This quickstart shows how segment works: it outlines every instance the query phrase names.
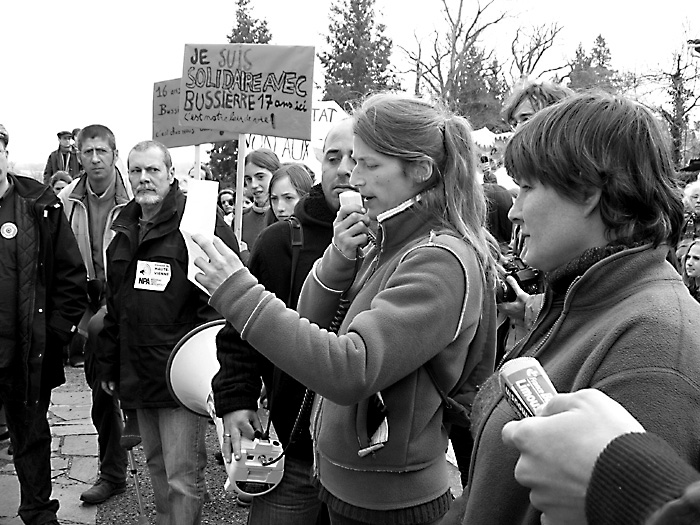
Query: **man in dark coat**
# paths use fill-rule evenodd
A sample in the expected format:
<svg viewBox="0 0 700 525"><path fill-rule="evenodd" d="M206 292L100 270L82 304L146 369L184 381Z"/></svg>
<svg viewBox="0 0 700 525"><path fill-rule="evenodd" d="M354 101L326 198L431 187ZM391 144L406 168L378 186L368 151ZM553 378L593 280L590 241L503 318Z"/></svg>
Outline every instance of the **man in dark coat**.
<svg viewBox="0 0 700 525"><path fill-rule="evenodd" d="M128 157L128 168L134 199L124 207L111 226L116 233L107 251L107 310L96 356L99 380L103 389L113 395L119 395L122 409L135 409L154 492L157 522L178 525L199 524L206 489L204 475L206 464L205 436L207 423L205 419L180 406L170 393L166 383L166 369L169 357L176 344L195 327L221 317L208 303L208 295L188 279L188 254L185 241L179 229L187 197L179 190L168 149L156 141L144 141L134 146ZM215 234L237 252L238 244L231 229L217 213Z"/></svg>
<svg viewBox="0 0 700 525"><path fill-rule="evenodd" d="M50 399L51 389L65 382L62 347L70 341L87 306L87 277L77 244L63 212L61 203L51 189L33 179L14 175L8 171L7 150L10 135L0 124L0 401L4 405L14 454L14 462L21 489L19 515L26 524L57 524L58 501L51 498L51 431L46 416Z"/></svg>
<svg viewBox="0 0 700 525"><path fill-rule="evenodd" d="M68 131L61 131L57 133L59 142L59 146L57 150L53 151L48 157L43 176L43 182L48 185L53 174L59 171L65 171L74 179L78 177L81 169L77 151L71 146L72 132Z"/></svg>
<svg viewBox="0 0 700 525"><path fill-rule="evenodd" d="M322 162L322 183L318 184L296 205L294 214L301 225L303 245L299 251L292 283L293 256L292 239L289 222L283 221L273 224L262 231L255 244L249 264L250 270L266 288L295 308L303 283L313 264L323 253L332 240L333 224L339 205L338 193L350 189L349 178L355 163L351 158L353 141L351 120L345 120L331 129L324 143L324 156ZM293 427L301 408L305 387L291 377L277 369L264 357L243 341L231 325L227 323L217 336L217 356L222 367L212 382L217 415L235 412L239 433L252 438L253 429L262 430L256 411L258 398L261 391L261 375L267 389L271 420L284 447L289 445ZM324 516L317 488L311 484L312 444L309 430L309 412L297 424L293 443L286 452L285 474L279 485L272 492L254 498L249 517L249 525L282 525L323 523ZM233 443L238 444L240 437L235 435ZM227 457L232 454L229 447Z"/></svg>

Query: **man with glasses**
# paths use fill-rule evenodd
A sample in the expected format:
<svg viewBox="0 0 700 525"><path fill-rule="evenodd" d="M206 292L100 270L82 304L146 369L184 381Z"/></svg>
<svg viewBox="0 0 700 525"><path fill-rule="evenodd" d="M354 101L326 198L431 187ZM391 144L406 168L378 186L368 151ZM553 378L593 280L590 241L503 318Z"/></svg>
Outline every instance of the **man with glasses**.
<svg viewBox="0 0 700 525"><path fill-rule="evenodd" d="M58 149L52 152L48 157L43 176L43 183L49 185L52 175L58 171L63 171L68 172L71 177L76 178L80 172L80 165L78 157L71 145L72 133L69 131L58 131L57 136L59 141L59 145Z"/></svg>
<svg viewBox="0 0 700 525"><path fill-rule="evenodd" d="M89 306L78 327L78 334L74 339L70 358L73 365L77 356L72 350L85 348L85 377L92 390L92 420L98 434L99 456L99 477L95 485L81 494L81 500L90 504L101 503L113 495L125 492L127 453L120 443L123 425L116 399L104 392L95 376L94 346L106 311L104 294L106 259L106 251L114 233L110 227L123 208L134 196L126 173L121 173L117 166L118 156L114 134L105 126L97 124L85 127L79 134L76 144L86 175L74 181L59 193L65 212L77 241L88 275L88 288Z"/></svg>
<svg viewBox="0 0 700 525"><path fill-rule="evenodd" d="M75 239L63 214L61 204L51 188L31 178L9 173L6 147L10 136L0 124L0 402L5 407L7 423L14 452L14 465L20 485L19 517L27 524L57 524L58 501L51 498L51 433L47 418L51 389L65 382L61 348L70 340L86 307L86 274Z"/></svg>

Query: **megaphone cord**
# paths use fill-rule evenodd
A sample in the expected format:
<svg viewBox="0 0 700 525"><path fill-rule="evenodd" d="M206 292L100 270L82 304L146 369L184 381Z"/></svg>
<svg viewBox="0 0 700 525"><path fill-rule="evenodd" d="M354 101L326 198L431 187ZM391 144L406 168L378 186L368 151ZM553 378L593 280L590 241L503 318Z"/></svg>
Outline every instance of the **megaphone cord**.
<svg viewBox="0 0 700 525"><path fill-rule="evenodd" d="M299 434L299 430L301 427L301 422L305 417L312 405L314 397L314 392L306 388L302 404L296 418L290 435L290 439L287 445L277 457L261 463L264 467L275 463L282 459L286 454L289 448L296 440ZM268 432L269 430L269 421L268 423Z"/></svg>
<svg viewBox="0 0 700 525"><path fill-rule="evenodd" d="M291 431L289 442L280 455L267 462L262 462L263 466L274 464L284 456L289 448L296 440L302 427L302 422L306 417L310 411L314 399L315 393L311 390L307 388L305 391L302 403ZM340 301L335 315L329 327L330 332L337 333L347 312L352 301L344 297ZM269 436L271 418L268 418L267 428L265 434Z"/></svg>
<svg viewBox="0 0 700 525"><path fill-rule="evenodd" d="M307 388L305 391L302 403L291 431L289 442L280 455L267 462L262 462L263 466L267 466L275 463L282 459L291 445L295 442L301 429L301 424L310 410L316 393ZM339 302L337 310L329 326L328 331L337 334L353 300L347 298L346 294L349 288L343 294ZM358 251L355 267L355 275L357 275L361 261ZM267 428L265 434L266 439L269 435L271 418L268 418ZM272 409L272 398L270 407Z"/></svg>

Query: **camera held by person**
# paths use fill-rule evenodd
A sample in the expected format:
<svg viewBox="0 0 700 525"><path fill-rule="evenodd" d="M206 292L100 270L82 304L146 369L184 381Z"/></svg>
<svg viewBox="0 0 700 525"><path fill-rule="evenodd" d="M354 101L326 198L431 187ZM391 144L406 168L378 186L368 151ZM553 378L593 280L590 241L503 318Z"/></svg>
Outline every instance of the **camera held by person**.
<svg viewBox="0 0 700 525"><path fill-rule="evenodd" d="M502 278L497 278L496 289L496 302L500 303L516 301L517 296L515 291L506 281L506 276L512 276L516 281L523 291L531 295L541 292L541 286L540 271L528 266L518 256L508 256L502 265L505 272Z"/></svg>

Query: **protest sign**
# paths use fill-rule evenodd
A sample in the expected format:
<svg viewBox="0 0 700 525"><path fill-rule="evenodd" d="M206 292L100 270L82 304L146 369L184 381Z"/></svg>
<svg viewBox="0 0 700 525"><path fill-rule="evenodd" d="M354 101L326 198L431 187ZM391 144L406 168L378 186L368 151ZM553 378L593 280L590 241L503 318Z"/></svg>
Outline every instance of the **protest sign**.
<svg viewBox="0 0 700 525"><path fill-rule="evenodd" d="M181 126L178 120L180 92L180 78L154 83L153 102L153 130L152 134L153 140L160 142L170 148L229 140L236 140L239 136L235 133L228 133L223 131L194 127L187 127Z"/></svg>
<svg viewBox="0 0 700 525"><path fill-rule="evenodd" d="M237 133L246 133L309 140L311 136L311 126L314 48L309 46L276 46L264 44L220 44L204 45L186 44L185 48L178 117L180 124L185 127L197 126Z"/></svg>
<svg viewBox="0 0 700 525"><path fill-rule="evenodd" d="M322 154L324 140L333 125L348 117L347 113L334 101L314 101L312 107L311 140L302 140L252 134L246 136L246 150L250 151L261 148L267 148L273 150L282 162L301 162L310 168L316 175L320 175L320 161Z"/></svg>

